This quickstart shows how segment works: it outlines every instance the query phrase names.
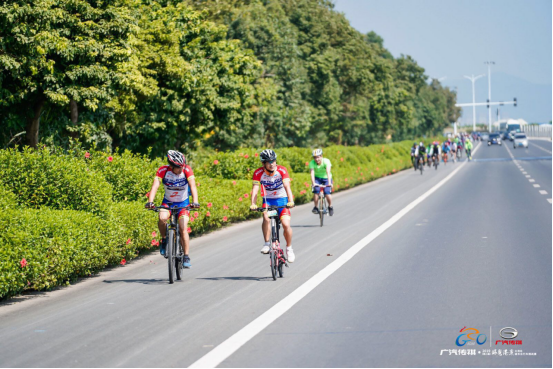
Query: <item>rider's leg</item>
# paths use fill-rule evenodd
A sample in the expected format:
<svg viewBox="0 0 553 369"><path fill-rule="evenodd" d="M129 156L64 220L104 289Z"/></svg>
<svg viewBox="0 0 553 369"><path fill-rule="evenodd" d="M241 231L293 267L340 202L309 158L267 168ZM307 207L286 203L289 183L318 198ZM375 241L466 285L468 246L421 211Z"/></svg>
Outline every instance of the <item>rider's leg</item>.
<svg viewBox="0 0 553 369"><path fill-rule="evenodd" d="M325 197L327 201L328 205L328 207L332 207L332 198L330 194L327 194Z"/></svg>
<svg viewBox="0 0 553 369"><path fill-rule="evenodd" d="M291 247L292 243L292 233L293 235L292 229L290 225L290 216L283 215L281 218L281 223L283 227L284 238L285 238L287 245L287 247Z"/></svg>
<svg viewBox="0 0 553 369"><path fill-rule="evenodd" d="M316 193L315 192L313 199L314 203L314 207L318 208L319 195Z"/></svg>
<svg viewBox="0 0 553 369"><path fill-rule="evenodd" d="M180 241L185 255L189 255L189 235L187 231L188 227L189 217L188 215L182 215L179 219L179 225Z"/></svg>
<svg viewBox="0 0 553 369"><path fill-rule="evenodd" d="M266 244L268 244L271 240L271 235L270 220L266 212L263 213L262 231L265 243Z"/></svg>
<svg viewBox="0 0 553 369"><path fill-rule="evenodd" d="M160 234L163 239L166 238L166 230L167 220L168 220L170 216L170 212L166 210L161 210L160 209L159 214L158 228L160 232Z"/></svg>

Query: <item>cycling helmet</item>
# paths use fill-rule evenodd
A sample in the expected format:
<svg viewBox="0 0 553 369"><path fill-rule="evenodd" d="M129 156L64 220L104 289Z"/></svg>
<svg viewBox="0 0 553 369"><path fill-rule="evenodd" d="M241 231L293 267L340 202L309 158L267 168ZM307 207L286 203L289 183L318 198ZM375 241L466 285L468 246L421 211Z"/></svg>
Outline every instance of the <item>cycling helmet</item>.
<svg viewBox="0 0 553 369"><path fill-rule="evenodd" d="M421 146L424 146L424 143L422 141L418 144Z"/></svg>
<svg viewBox="0 0 553 369"><path fill-rule="evenodd" d="M323 154L323 150L321 149L315 149L314 151L313 149L312 155L313 157L318 156L324 155Z"/></svg>
<svg viewBox="0 0 553 369"><path fill-rule="evenodd" d="M169 150L167 154L168 163L175 166L180 167L184 167L185 163L186 163L185 156L181 153L177 151L173 150Z"/></svg>
<svg viewBox="0 0 553 369"><path fill-rule="evenodd" d="M266 149L261 152L259 156L260 156L261 163L262 162L272 161L276 160L277 156L277 155L274 151L270 149Z"/></svg>

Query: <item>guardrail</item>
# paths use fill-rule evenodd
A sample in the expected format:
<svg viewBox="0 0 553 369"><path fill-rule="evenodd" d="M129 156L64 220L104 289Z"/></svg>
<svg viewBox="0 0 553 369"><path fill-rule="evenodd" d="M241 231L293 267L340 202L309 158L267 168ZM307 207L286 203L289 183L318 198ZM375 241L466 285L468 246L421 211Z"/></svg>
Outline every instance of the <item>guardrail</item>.
<svg viewBox="0 0 553 369"><path fill-rule="evenodd" d="M538 137L552 139L552 136L553 130L551 125L529 125L527 126L523 126L521 130L529 137Z"/></svg>

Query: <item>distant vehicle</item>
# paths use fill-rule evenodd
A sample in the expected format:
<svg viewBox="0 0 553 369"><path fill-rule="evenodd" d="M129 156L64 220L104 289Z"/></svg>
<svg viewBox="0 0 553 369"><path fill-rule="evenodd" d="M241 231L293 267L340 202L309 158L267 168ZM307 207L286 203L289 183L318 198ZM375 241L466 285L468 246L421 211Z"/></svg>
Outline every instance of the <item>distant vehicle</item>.
<svg viewBox="0 0 553 369"><path fill-rule="evenodd" d="M514 137L513 147L516 149L517 147L521 147L528 148L528 141L527 136L523 133L516 133Z"/></svg>
<svg viewBox="0 0 553 369"><path fill-rule="evenodd" d="M502 145L502 143L500 135L497 133L493 133L491 134L490 134L487 142L488 146L495 145Z"/></svg>
<svg viewBox="0 0 553 369"><path fill-rule="evenodd" d="M502 135L501 136L503 140L508 140L509 138L509 132L507 131L503 131Z"/></svg>
<svg viewBox="0 0 553 369"><path fill-rule="evenodd" d="M514 137L516 133L520 133L521 131L521 125L517 123L509 123L511 124L507 124L507 126L506 130L508 133L508 137L512 142L514 139Z"/></svg>
<svg viewBox="0 0 553 369"><path fill-rule="evenodd" d="M481 142L482 141L487 141L489 138L489 134L490 136L489 132L482 132L480 135Z"/></svg>

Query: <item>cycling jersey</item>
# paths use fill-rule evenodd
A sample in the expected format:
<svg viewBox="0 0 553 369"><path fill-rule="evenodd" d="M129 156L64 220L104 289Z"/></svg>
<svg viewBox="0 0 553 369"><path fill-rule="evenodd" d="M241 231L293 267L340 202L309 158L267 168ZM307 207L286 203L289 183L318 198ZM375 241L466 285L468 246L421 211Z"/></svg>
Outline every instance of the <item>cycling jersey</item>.
<svg viewBox="0 0 553 369"><path fill-rule="evenodd" d="M315 160L312 160L309 164L309 169L313 169L314 170L314 174L316 178L324 178L322 179L328 178L326 170L326 168L331 168L331 163L329 159L325 158L323 158L321 164L322 165L318 165Z"/></svg>
<svg viewBox="0 0 553 369"><path fill-rule="evenodd" d="M186 203L185 207L189 201L188 195L189 183L188 181L195 177L190 166L186 165L185 166L180 174L176 175L168 164L159 168L156 174L156 178L160 180L163 183L165 191L164 198L164 203L168 202L175 203Z"/></svg>
<svg viewBox="0 0 553 369"><path fill-rule="evenodd" d="M253 175L253 183L261 186L261 195L268 199L273 199L287 197L287 194L284 188L283 184L290 181L289 173L285 167L277 165L277 168L272 175L265 171L263 167L256 170Z"/></svg>

